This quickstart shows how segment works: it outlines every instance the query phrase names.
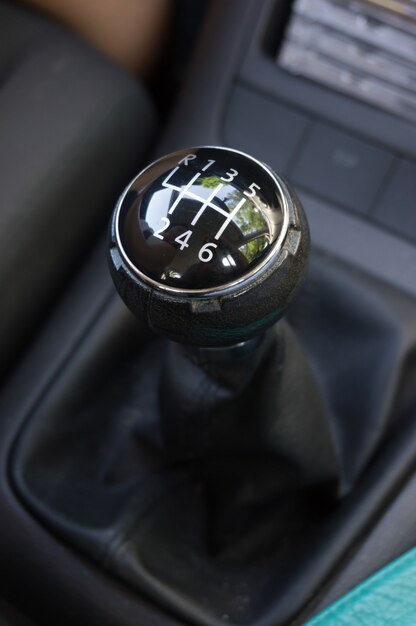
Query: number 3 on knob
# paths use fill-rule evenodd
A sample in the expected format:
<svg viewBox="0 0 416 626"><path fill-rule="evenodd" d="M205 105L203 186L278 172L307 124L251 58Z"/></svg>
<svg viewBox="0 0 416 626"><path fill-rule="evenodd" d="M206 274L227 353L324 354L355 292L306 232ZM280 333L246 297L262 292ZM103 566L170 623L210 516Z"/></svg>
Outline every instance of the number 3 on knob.
<svg viewBox="0 0 416 626"><path fill-rule="evenodd" d="M222 181L229 183L233 181L236 176L238 176L238 172L236 169L232 168L230 168L230 169L225 175L220 177Z"/></svg>

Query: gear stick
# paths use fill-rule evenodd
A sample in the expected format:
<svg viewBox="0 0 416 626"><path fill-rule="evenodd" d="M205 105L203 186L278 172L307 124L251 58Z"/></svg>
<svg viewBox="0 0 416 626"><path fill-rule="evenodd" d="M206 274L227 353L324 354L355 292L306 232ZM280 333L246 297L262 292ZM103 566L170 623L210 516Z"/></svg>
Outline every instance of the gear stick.
<svg viewBox="0 0 416 626"><path fill-rule="evenodd" d="M149 572L158 572L150 586L158 601L185 616L191 623L218 624L226 614L228 623L250 623L259 610L256 596L235 606L245 587L253 594L259 581L273 578L274 558L285 558L285 538L300 524L305 492L331 482L336 473L334 450L315 382L298 341L285 321L280 319L303 277L309 251L309 232L303 209L288 185L268 167L247 155L227 148L203 147L174 152L150 165L125 190L116 207L111 224L109 259L114 283L127 306L143 322L170 341L155 342L141 360L143 371L152 371L153 392L143 383L142 397L155 397L152 432L159 431L162 461L170 478L178 472L184 482L178 492L172 491L155 510L149 532L140 520L137 525L140 565L135 567L135 577L148 582ZM160 547L156 552L148 552L151 545ZM231 582L224 588L224 575ZM149 437L142 426L141 437Z"/></svg>
<svg viewBox="0 0 416 626"><path fill-rule="evenodd" d="M167 459L179 463L185 462L206 488L219 513L214 544L223 546L236 531L234 520L244 520L246 508L259 506L276 489L276 472L291 482L287 473L306 475L311 483L331 473L333 458L323 453L322 431L328 436L315 386L297 340L283 319L270 333L266 332L282 315L303 277L309 251L309 232L304 212L297 198L284 181L265 165L245 154L225 148L203 147L176 152L157 161L144 170L126 189L116 207L111 225L110 268L119 293L133 313L158 333L176 342L165 346L159 384L159 417ZM290 458L287 468L270 471L277 458ZM316 440L299 438L299 430L319 434ZM267 462L260 468L246 459L262 456ZM240 493L248 484L253 495L248 502Z"/></svg>
<svg viewBox="0 0 416 626"><path fill-rule="evenodd" d="M299 346L287 325L281 322L271 336L266 332L282 315L303 277L309 249L309 233L306 219L299 201L284 181L266 166L248 155L225 148L203 147L174 152L150 165L126 189L116 207L111 226L110 267L118 291L132 312L159 334L185 345L185 350L174 343L168 347L160 380L160 419L167 457L176 461L191 461L204 476L212 458L229 457L231 450L234 458L265 447L295 450L299 422L293 417L307 401L309 417L316 415L310 408L319 404ZM297 454L296 465L307 465L311 478L315 473L314 450L305 446ZM271 412L260 407L263 400L276 404L273 413L280 416L279 423L262 423L262 416ZM292 377L302 381L302 393L293 395ZM250 404L257 417L241 427ZM263 370L262 382L253 395L249 388ZM270 375L273 394L260 392ZM214 479L210 482L213 493L218 493Z"/></svg>

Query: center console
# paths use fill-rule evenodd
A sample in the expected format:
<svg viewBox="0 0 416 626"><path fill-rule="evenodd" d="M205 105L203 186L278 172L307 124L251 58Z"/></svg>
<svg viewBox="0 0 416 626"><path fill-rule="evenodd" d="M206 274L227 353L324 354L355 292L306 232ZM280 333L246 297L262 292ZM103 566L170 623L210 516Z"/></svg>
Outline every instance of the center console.
<svg viewBox="0 0 416 626"><path fill-rule="evenodd" d="M108 240L104 237L77 280L70 287L0 398L0 481L0 547L6 594L15 599L24 591L29 611L45 624L119 626L300 625L340 595L415 544L416 354L416 223L412 203L415 193L416 133L412 105L412 59L405 58L412 26L412 2L396 2L394 11L381 0L342 3L334 1L218 0L212 4L194 63L170 121L153 155L157 159L126 188L115 210ZM296 300L290 301L305 272L310 239L302 205L311 229L310 265ZM108 273L107 256L116 286L137 321L119 301ZM390 28L394 50L375 38ZM154 332L184 345L162 341Z"/></svg>

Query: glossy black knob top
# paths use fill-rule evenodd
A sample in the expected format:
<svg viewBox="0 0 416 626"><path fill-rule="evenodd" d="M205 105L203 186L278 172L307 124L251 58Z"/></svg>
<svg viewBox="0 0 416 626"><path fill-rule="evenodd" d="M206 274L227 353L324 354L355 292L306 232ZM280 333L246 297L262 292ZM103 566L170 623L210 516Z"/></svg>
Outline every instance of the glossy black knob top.
<svg viewBox="0 0 416 626"><path fill-rule="evenodd" d="M110 238L110 265L117 288L129 307L158 331L178 341L204 346L227 345L244 340L260 332L278 318L300 279L306 262L308 246L308 228L300 204L283 180L262 163L243 153L221 147L198 147L173 153L156 161L139 174L122 194L113 215ZM280 277L279 285L271 277L277 270ZM251 291L251 302L246 299ZM273 287L275 294L267 293Z"/></svg>
<svg viewBox="0 0 416 626"><path fill-rule="evenodd" d="M243 279L265 262L284 231L284 216L276 184L272 185L269 171L257 162L239 153L217 148L202 148L187 153L170 155L147 169L133 182L119 204L117 227L118 244L131 268L147 282L154 281L155 285L182 290L198 290L217 289Z"/></svg>

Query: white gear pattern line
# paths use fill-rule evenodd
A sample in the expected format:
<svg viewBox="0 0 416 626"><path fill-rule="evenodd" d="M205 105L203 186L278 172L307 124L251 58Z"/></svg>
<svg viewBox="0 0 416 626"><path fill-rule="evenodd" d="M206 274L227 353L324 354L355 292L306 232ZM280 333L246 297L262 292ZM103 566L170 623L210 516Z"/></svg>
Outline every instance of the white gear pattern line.
<svg viewBox="0 0 416 626"><path fill-rule="evenodd" d="M218 240L224 231L236 215L246 201L246 197L242 199L233 210L231 214L212 202L220 190L224 186L221 182L206 199L190 191L190 188L202 173L198 171L184 187L180 187L168 182L171 178L181 167L177 166L169 174L166 179L162 182L162 186L179 192L179 194L170 208L168 213L172 214L183 198L187 197L201 202L201 206L191 223L192 227L196 224L203 213L205 209L209 207L226 217L226 219L223 224L217 232L214 238Z"/></svg>
<svg viewBox="0 0 416 626"><path fill-rule="evenodd" d="M246 198L242 198L230 214L228 214L227 218L214 237L214 239L218 240L231 221L232 221L240 209L244 204L246 202Z"/></svg>
<svg viewBox="0 0 416 626"><path fill-rule="evenodd" d="M228 215L228 213L219 207L213 204L212 201L223 186L224 185L220 184L214 189L206 200L202 199L202 203L199 210L193 219L191 223L192 227L196 224L203 213L208 206L212 207L216 207L216 211L218 208L220 213Z"/></svg>

